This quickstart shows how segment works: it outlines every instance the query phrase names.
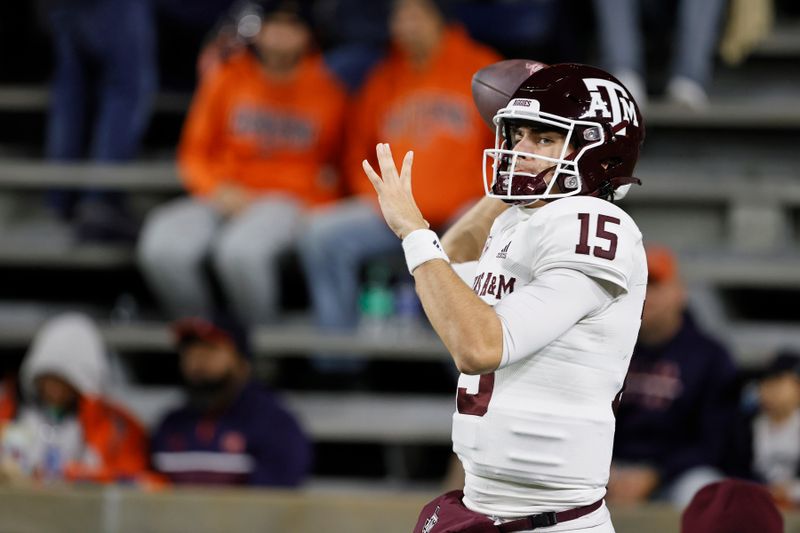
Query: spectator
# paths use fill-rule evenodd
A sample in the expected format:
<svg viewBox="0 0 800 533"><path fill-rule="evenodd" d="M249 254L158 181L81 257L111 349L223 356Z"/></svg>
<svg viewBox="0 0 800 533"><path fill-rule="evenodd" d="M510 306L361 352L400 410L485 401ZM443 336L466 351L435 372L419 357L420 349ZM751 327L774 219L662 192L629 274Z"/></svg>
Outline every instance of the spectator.
<svg viewBox="0 0 800 533"><path fill-rule="evenodd" d="M172 317L187 315L209 315L213 308L211 291L204 275L203 263L209 253L222 287L238 318L249 325L276 320L279 304L277 258L296 241L304 214L308 209L336 199L340 191L334 166L339 149L346 99L345 90L325 69L320 56L312 51L311 31L303 2L282 1L265 2L261 27L252 43L252 49L238 54L222 67L207 74L197 92L185 126L178 153L178 166L191 195L158 208L148 217L138 248L139 262L147 280Z"/></svg>
<svg viewBox="0 0 800 533"><path fill-rule="evenodd" d="M155 467L176 484L235 484L285 486L298 486L308 474L311 460L311 445L295 420L280 404L274 395L256 384L250 377L250 353L245 332L232 320L219 316L211 321L200 319L182 319L173 327L180 357L180 367L188 395L188 404L168 414L154 433L152 447Z"/></svg>
<svg viewBox="0 0 800 533"><path fill-rule="evenodd" d="M674 52L666 93L670 100L693 109L703 108L707 103L707 92L712 76L714 52L719 32L720 20L726 4L725 0L709 0L700 2L693 0L679 0ZM662 21L665 17L664 8L666 3L649 0L594 0L602 61L623 84L630 89L635 99L642 107L646 104L647 90L645 79L645 49L640 24L640 11L658 11L656 19Z"/></svg>
<svg viewBox="0 0 800 533"><path fill-rule="evenodd" d="M783 518L766 490L757 484L742 480L728 479L705 486L697 493L682 515L681 526L681 533L737 533L742 532L783 533Z"/></svg>
<svg viewBox="0 0 800 533"><path fill-rule="evenodd" d="M377 142L390 142L396 154L415 149L415 197L432 226L441 228L482 195L480 153L493 143L492 133L482 122L471 100L470 81L475 71L499 59L495 53L470 39L462 28L449 24L440 6L445 3L431 0L397 0L393 5L389 23L392 45L390 55L378 65L368 78L357 99L349 131L344 170L351 192L358 196L315 214L298 245L309 288L316 321L321 328L331 331L352 331L358 323L357 302L360 268L371 257L402 251L398 240L382 221L371 185L362 170L361 160L373 160Z"/></svg>
<svg viewBox="0 0 800 533"><path fill-rule="evenodd" d="M686 308L686 291L679 278L675 256L666 248L652 246L647 248L649 280L641 327L626 381L626 387L618 410L614 452L607 501L619 504L632 504L651 498L664 499L680 507L685 506L700 487L719 478L718 468L727 430L731 426L734 410L730 398L735 372L731 357L721 345L699 329Z"/></svg>
<svg viewBox="0 0 800 533"><path fill-rule="evenodd" d="M53 35L53 46L55 62L45 152L47 159L53 161L74 161L86 158L97 163L112 163L130 160L136 156L151 114L151 105L157 86L157 71L154 14L150 0L43 0L43 10ZM75 219L78 238L89 240L134 240L138 228L132 217L126 212L121 195L97 189L79 193L72 191L53 191L49 196L49 203L61 219ZM88 152L84 144L88 137L89 141Z"/></svg>
<svg viewBox="0 0 800 533"><path fill-rule="evenodd" d="M786 351L778 354L770 363L758 384L758 406L737 426L741 433L735 447L738 451L735 473L752 478L766 484L780 506L789 507L800 504L800 407L800 355Z"/></svg>
<svg viewBox="0 0 800 533"><path fill-rule="evenodd" d="M13 479L33 479L47 482L62 479L104 482L140 480L145 482L148 459L145 433L136 421L121 409L110 404L103 396L103 385L107 378L108 365L98 330L91 320L81 314L69 313L51 319L39 330L23 362L21 370L21 392L8 380L0 392L0 424L2 435L0 478Z"/></svg>

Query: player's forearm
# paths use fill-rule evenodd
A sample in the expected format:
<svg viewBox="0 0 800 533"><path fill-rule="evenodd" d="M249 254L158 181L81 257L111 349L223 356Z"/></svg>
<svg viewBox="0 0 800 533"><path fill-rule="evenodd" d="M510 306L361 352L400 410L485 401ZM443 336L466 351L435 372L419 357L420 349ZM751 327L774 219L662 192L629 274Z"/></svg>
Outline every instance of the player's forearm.
<svg viewBox="0 0 800 533"><path fill-rule="evenodd" d="M500 365L502 354L502 330L500 321L492 307L483 302L458 276L444 260L434 260L422 264L414 270L416 289L428 318L452 356L458 369L465 374L481 374L491 372Z"/></svg>
<svg viewBox="0 0 800 533"><path fill-rule="evenodd" d="M441 239L442 245L453 263L462 263L478 259L495 218L507 209L508 205L499 200L486 197L478 202L471 208L450 227Z"/></svg>

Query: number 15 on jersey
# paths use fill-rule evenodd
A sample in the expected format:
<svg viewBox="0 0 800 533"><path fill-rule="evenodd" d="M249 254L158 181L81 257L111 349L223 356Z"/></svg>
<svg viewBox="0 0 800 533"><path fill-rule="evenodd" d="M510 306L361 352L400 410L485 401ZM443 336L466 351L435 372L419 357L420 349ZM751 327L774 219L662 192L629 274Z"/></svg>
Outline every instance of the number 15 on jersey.
<svg viewBox="0 0 800 533"><path fill-rule="evenodd" d="M591 213L577 213L580 224L580 228L579 241L575 248L575 253L583 255L593 255L596 257L609 260L613 260L616 256L618 241L618 237L609 226L620 225L621 222L619 218L614 217L602 214L597 214L595 222ZM594 236L591 240L597 244L590 245L590 235L592 226L594 229Z"/></svg>

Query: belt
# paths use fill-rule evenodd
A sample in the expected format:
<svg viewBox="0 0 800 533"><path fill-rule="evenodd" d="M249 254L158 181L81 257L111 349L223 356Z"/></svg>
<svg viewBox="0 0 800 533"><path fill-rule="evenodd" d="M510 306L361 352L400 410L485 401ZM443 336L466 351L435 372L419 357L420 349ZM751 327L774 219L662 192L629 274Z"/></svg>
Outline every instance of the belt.
<svg viewBox="0 0 800 533"><path fill-rule="evenodd" d="M586 515L598 509L602 506L603 500L601 499L591 504L584 506L559 512L549 512L532 515L496 526L501 533L511 533L521 531L526 531L544 527L552 526L560 523L576 519Z"/></svg>

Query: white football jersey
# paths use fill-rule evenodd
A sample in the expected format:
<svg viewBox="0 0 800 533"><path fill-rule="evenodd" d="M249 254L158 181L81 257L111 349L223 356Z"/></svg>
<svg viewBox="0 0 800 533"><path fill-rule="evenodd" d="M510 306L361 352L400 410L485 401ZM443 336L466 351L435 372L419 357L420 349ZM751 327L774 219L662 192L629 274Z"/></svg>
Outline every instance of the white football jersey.
<svg viewBox="0 0 800 533"><path fill-rule="evenodd" d="M502 363L494 373L481 376L459 376L458 408L453 419L453 446L464 466L466 477L464 502L470 509L490 516L512 517L591 504L604 496L609 474L615 423L612 405L622 387L639 329L647 282L647 268L641 233L629 215L613 204L590 196L561 198L540 208L510 208L494 221L471 287L485 302L493 306L554 269L566 269L575 277L575 270L596 281L608 292L602 292L608 303L567 326L566 331L542 347ZM523 326L530 328L547 328L558 308L572 303L561 301L551 311L524 318ZM504 330L504 355L507 350L507 334ZM596 285L580 276L589 288Z"/></svg>

